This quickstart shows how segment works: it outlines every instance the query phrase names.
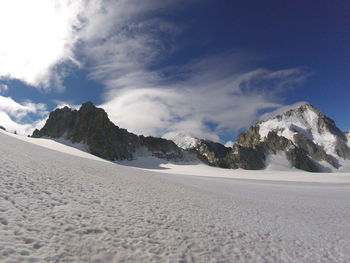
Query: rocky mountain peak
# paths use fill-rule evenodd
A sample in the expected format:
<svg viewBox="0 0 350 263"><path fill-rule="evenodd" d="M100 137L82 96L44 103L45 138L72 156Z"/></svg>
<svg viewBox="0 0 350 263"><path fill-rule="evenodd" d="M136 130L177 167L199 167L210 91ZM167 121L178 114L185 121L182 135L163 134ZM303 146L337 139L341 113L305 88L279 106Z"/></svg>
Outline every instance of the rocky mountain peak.
<svg viewBox="0 0 350 263"><path fill-rule="evenodd" d="M263 147L266 154L274 154L283 152L286 157L291 163L295 167L310 171L319 171L341 167L344 159L350 160L350 150L347 144L347 140L344 134L336 125L334 121L310 104L304 104L267 120L262 121L253 126L245 133L238 136L238 144L243 146L252 148ZM303 158L295 158L292 156L303 156ZM288 142L283 144L277 143L283 141Z"/></svg>
<svg viewBox="0 0 350 263"><path fill-rule="evenodd" d="M91 153L100 157L110 160L132 160L139 154L150 154L157 157L166 159L181 160L184 156L184 152L171 141L159 138L139 136L129 132L125 129L121 129L110 121L107 114L102 108L97 108L92 102L87 102L81 105L80 110L73 110L67 107L57 109L50 113L49 117L42 129L34 131L32 137L39 137L62 138L71 142L85 144Z"/></svg>

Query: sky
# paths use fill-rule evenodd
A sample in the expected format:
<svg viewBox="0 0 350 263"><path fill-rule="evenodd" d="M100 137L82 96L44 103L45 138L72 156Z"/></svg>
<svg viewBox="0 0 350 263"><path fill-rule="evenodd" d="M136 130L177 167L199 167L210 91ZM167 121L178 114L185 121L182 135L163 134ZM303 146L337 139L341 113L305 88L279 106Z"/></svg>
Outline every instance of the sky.
<svg viewBox="0 0 350 263"><path fill-rule="evenodd" d="M105 109L113 122L118 126L138 134L170 137L175 134L183 133L224 143L235 139L238 133L246 129L260 119L264 114L308 102L336 121L337 125L344 131L350 130L350 108L349 103L350 87L350 2L346 0L291 1L231 0L56 0L2 0L0 6L0 124L9 130L22 134L29 134L36 128L42 128L51 110L67 105L75 109L88 100Z"/></svg>

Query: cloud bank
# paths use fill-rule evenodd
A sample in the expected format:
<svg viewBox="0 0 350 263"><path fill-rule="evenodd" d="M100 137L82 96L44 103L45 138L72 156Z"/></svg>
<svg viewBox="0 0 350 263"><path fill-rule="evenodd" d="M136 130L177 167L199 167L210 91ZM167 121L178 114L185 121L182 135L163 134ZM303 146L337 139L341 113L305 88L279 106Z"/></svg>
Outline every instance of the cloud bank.
<svg viewBox="0 0 350 263"><path fill-rule="evenodd" d="M172 22L159 14L170 10L175 12L187 5L201 2L177 0L150 1L128 0L38 0L34 1L20 0L12 0L0 2L0 29L2 33L0 44L0 79L9 78L18 79L36 87L46 90L53 88L63 89L62 82L65 76L75 67L81 67L89 72L88 77L103 84L105 88L103 95L104 103L100 106L106 109L111 119L118 125L139 134L158 136L169 136L178 132L182 132L217 141L224 135L234 135L239 130L247 127L259 118L262 111L275 110L283 106L281 98L285 90L301 84L309 74L304 68L295 68L272 71L267 69L249 67L251 56L237 52L230 51L218 54L207 54L190 60L180 65L173 65L169 62L164 66L159 66L165 61L171 61L180 47L178 38L186 29L186 25ZM11 118L16 122L23 122L24 115L45 113L45 108L36 103L34 112L26 101L13 107L27 110L12 110L8 105L0 109L4 115L2 119ZM16 126L8 120L8 126ZM14 101L8 98L14 106ZM27 127L23 131L31 129Z"/></svg>

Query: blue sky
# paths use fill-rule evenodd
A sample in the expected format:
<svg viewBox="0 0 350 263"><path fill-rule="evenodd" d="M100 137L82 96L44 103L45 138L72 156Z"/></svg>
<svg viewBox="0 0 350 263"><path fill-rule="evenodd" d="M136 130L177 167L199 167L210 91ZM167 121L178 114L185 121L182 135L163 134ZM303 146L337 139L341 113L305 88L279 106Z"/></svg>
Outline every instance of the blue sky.
<svg viewBox="0 0 350 263"><path fill-rule="evenodd" d="M9 129L27 133L42 125L47 117L47 113L58 106L67 105L74 107L88 100L106 109L111 119L118 125L140 134L160 136L182 132L223 142L234 139L238 132L257 121L263 113L304 101L309 102L334 119L341 129L350 130L349 86L350 82L349 66L350 62L350 20L349 15L350 5L349 1L293 1L165 0L151 0L147 1L125 0L106 1L100 0L55 1L39 0L31 3L25 0L7 0L0 3L0 30L2 37L0 44L0 117L0 123Z"/></svg>

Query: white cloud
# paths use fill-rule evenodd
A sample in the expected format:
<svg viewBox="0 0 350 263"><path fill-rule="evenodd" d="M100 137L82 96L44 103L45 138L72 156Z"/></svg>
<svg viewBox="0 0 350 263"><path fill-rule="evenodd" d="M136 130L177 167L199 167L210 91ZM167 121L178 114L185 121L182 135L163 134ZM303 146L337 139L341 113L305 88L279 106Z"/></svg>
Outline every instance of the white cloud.
<svg viewBox="0 0 350 263"><path fill-rule="evenodd" d="M267 70L258 70L246 73L232 75L215 72L202 68L201 70L197 69L195 74L183 81L170 85L159 85L152 88L141 88L141 84L120 90L109 89L107 102L101 106L109 113L111 119L121 127L125 127L136 133L161 136L168 133L181 132L192 134L199 137L214 140L219 140L219 136L226 133L233 133L238 130L247 127L259 118L259 113L263 110L274 109L281 106L278 102L278 91L282 85L292 85L293 81L298 84L301 73L299 69L288 70L282 77ZM145 82L146 87L153 84ZM202 80L201 76L205 76Z"/></svg>
<svg viewBox="0 0 350 263"><path fill-rule="evenodd" d="M37 104L30 101L25 101L21 103L16 102L12 98L8 97L0 96L0 125L6 128L8 131L12 132L16 131L18 134L27 135L31 133L35 128L40 128L43 126L48 114L46 105L41 103ZM33 120L32 116L35 116L35 120Z"/></svg>
<svg viewBox="0 0 350 263"><path fill-rule="evenodd" d="M9 88L8 85L4 84L0 84L0 94L5 93L7 92Z"/></svg>
<svg viewBox="0 0 350 263"><path fill-rule="evenodd" d="M240 53L234 54L230 53L199 58L180 66L169 66L157 71L154 67L176 51L176 37L184 29L157 16L157 11L172 8L177 8L194 1L174 0L151 0L147 1L131 0L38 0L34 1L22 0L0 1L0 31L2 35L0 42L0 78L14 78L45 89L51 86L62 88L62 80L71 70L62 64L68 63L88 68L90 78L105 85L103 106L115 123L136 133L161 136L167 133L186 132L199 137L219 140L220 135L247 127L259 118L259 112L277 108L281 106L279 95L285 89L302 83L308 74L304 69L298 68L271 71L259 68L247 70L251 56ZM8 106L0 111L5 113L17 123L23 123L25 117L32 113L29 101L13 107ZM39 104L33 104L37 114L41 112Z"/></svg>
<svg viewBox="0 0 350 263"><path fill-rule="evenodd" d="M58 67L59 64L65 62L79 64L75 58L73 50L77 40L75 33L82 24L78 16L82 11L85 1L81 0L37 0L33 1L23 0L4 0L0 2L0 30L1 34L0 47L0 78L9 78L21 80L28 84L45 88L49 88L52 84L60 88L62 78L65 74L65 70Z"/></svg>
<svg viewBox="0 0 350 263"><path fill-rule="evenodd" d="M232 133L242 128L246 128L259 118L259 113L263 110L274 109L280 106L279 94L286 88L300 84L309 74L303 69L296 68L274 71L259 69L242 71L252 59L250 55L239 53L233 54L229 53L201 58L189 62L182 66L170 66L161 70L151 70L152 66L157 65L164 58L169 57L175 49L172 40L181 32L182 28L160 19L152 13L160 7L164 8L178 1L152 1L148 2L130 1L109 1L98 3L90 14L86 26L81 32L81 38L84 43L82 51L85 55L86 63L89 67L91 78L104 84L106 89L104 95L105 102L100 106L106 109L111 119L118 125L140 134L159 136L169 133L180 132L186 132L202 138L219 140L219 136L225 133Z"/></svg>
<svg viewBox="0 0 350 263"><path fill-rule="evenodd" d="M154 49L147 49L148 44L157 46L157 39L149 39L149 35L154 29L165 31L176 30L176 27L163 21L159 21L150 19L146 21L138 18L140 14L150 13L163 7L182 3L186 1L174 0L165 0L161 1L153 0L146 1L132 0L37 0L33 1L23 0L2 0L0 4L0 30L1 34L0 47L0 79L18 79L30 85L44 89L56 88L63 89L63 80L69 73L72 65L82 67L86 61L105 60L104 64L109 64L110 51L114 54L110 57L119 58L113 62L127 67L128 61L143 60L142 56L149 57ZM118 53L122 53L129 50L127 54L118 57ZM148 34L141 34L142 30L147 30ZM94 57L94 50L100 48ZM83 59L85 55L89 56L88 60ZM123 59L128 56L132 59Z"/></svg>

